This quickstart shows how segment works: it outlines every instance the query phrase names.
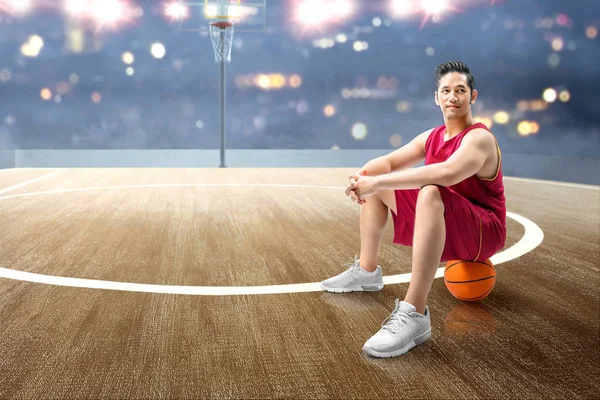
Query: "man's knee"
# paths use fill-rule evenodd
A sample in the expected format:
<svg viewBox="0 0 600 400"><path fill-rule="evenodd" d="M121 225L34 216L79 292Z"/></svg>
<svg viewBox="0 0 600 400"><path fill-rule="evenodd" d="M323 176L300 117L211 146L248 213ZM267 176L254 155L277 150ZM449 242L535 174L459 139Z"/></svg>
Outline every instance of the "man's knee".
<svg viewBox="0 0 600 400"><path fill-rule="evenodd" d="M443 210L444 206L440 192L439 187L435 185L426 185L419 190L417 201L417 209L424 207L429 207L427 208L435 207L439 207Z"/></svg>

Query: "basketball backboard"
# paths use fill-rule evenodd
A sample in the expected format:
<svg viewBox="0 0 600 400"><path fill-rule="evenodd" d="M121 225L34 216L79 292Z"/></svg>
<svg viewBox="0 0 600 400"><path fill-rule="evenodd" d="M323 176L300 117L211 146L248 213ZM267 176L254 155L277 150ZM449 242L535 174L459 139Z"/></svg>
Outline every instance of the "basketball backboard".
<svg viewBox="0 0 600 400"><path fill-rule="evenodd" d="M179 30L203 33L209 34L209 23L217 21L227 21L235 23L235 32L265 32L266 28L266 12L267 0L178 0L180 7L184 7L188 10L185 18L179 18Z"/></svg>

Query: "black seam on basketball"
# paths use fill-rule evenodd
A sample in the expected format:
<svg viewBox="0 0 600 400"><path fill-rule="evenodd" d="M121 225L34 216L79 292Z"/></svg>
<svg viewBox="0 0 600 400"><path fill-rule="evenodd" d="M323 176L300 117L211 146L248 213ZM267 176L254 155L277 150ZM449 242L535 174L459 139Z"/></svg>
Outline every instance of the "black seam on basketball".
<svg viewBox="0 0 600 400"><path fill-rule="evenodd" d="M449 266L446 266L445 271L446 271L452 267L463 262L464 261L460 261L455 263L454 263Z"/></svg>
<svg viewBox="0 0 600 400"><path fill-rule="evenodd" d="M492 265L490 261L490 264L487 264L486 262L478 260L474 260L476 261L472 261L470 262L474 262L478 263L483 264L493 269L495 269L493 265L493 263Z"/></svg>
<svg viewBox="0 0 600 400"><path fill-rule="evenodd" d="M445 279L445 282L450 283L459 284L477 282L482 281L490 279L495 278L495 276L491 276L487 277L474 280L464 281L449 281Z"/></svg>
<svg viewBox="0 0 600 400"><path fill-rule="evenodd" d="M462 300L467 300L465 301L479 299L483 300L491 291L493 289L493 285L492 288L491 288L483 294L482 295L470 298L461 297L459 296L455 296L457 299Z"/></svg>
<svg viewBox="0 0 600 400"><path fill-rule="evenodd" d="M476 260L478 261L470 261L462 260L445 267L445 272L447 271L452 267L456 265L460 264L464 262L473 262L483 264L489 267L495 271L495 268L492 263L492 265L486 263L482 261Z"/></svg>

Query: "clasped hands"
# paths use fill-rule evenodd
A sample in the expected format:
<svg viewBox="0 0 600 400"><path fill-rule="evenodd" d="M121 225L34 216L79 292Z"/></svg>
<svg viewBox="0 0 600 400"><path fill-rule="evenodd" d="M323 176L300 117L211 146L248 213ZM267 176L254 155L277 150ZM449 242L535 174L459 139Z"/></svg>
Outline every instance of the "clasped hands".
<svg viewBox="0 0 600 400"><path fill-rule="evenodd" d="M356 202L360 205L366 203L366 197L371 196L378 192L377 183L377 177L366 176L366 171L362 170L349 176L349 184L344 193L354 202Z"/></svg>

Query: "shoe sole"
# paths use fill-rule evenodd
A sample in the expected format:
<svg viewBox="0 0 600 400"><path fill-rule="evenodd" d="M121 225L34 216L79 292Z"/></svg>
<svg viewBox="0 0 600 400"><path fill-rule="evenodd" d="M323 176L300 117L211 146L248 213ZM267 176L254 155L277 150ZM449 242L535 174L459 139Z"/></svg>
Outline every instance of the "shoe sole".
<svg viewBox="0 0 600 400"><path fill-rule="evenodd" d="M379 284L373 285L360 285L342 288L327 287L322 284L320 285L321 289L328 292L337 293L362 292L360 291L379 291L383 289L383 283Z"/></svg>
<svg viewBox="0 0 600 400"><path fill-rule="evenodd" d="M369 355L375 357L382 358L386 358L398 356L404 354L413 348L425 342L431 338L431 327L425 332L418 336L404 347L398 350L390 352L379 352L367 346L363 346L363 351Z"/></svg>

